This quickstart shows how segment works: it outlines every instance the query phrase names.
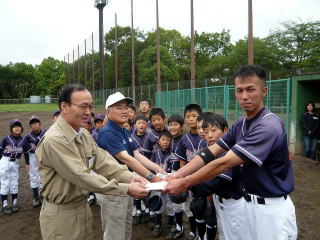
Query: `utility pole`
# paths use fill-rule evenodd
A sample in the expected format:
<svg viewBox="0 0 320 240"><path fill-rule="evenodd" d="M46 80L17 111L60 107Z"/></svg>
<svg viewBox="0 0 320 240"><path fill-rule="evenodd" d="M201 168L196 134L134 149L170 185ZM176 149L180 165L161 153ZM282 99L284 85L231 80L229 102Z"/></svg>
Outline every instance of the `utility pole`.
<svg viewBox="0 0 320 240"><path fill-rule="evenodd" d="M190 65L191 71L191 88L195 88L195 45L194 28L194 15L193 0L191 0L191 67Z"/></svg>
<svg viewBox="0 0 320 240"><path fill-rule="evenodd" d="M253 28L252 5L252 0L248 0L248 64L253 64Z"/></svg>
<svg viewBox="0 0 320 240"><path fill-rule="evenodd" d="M115 12L115 88L117 92L118 86L118 43L117 26L117 15Z"/></svg>
<svg viewBox="0 0 320 240"><path fill-rule="evenodd" d="M136 93L135 86L135 36L133 24L133 0L131 0L131 33L132 57L132 97L135 102Z"/></svg>
<svg viewBox="0 0 320 240"><path fill-rule="evenodd" d="M160 37L159 20L158 2L158 0L156 0L156 12L157 36L157 92L161 92L161 80L160 63Z"/></svg>

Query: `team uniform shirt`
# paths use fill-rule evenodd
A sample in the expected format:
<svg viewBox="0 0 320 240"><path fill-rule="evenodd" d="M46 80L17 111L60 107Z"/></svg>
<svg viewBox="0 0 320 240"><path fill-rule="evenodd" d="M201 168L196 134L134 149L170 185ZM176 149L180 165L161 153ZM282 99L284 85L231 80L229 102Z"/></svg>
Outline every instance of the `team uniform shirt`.
<svg viewBox="0 0 320 240"><path fill-rule="evenodd" d="M129 132L126 128L121 127L117 124L111 120L109 120L107 124L101 129L97 139L97 143L99 147L106 150L113 156L120 152L125 151L127 151L129 155L134 156L133 152L138 148L134 141ZM120 160L119 162L123 164Z"/></svg>
<svg viewBox="0 0 320 240"><path fill-rule="evenodd" d="M94 130L90 132L91 134L91 135L95 141L97 141L98 135L100 131L100 129L96 128Z"/></svg>
<svg viewBox="0 0 320 240"><path fill-rule="evenodd" d="M150 159L150 158L152 154L153 149L154 149L159 138L160 133L164 131L167 131L167 129L165 126L163 131L157 131L153 128L150 128L147 135L145 140L143 146L144 155L148 158Z"/></svg>
<svg viewBox="0 0 320 240"><path fill-rule="evenodd" d="M138 150L141 154L144 154L143 148L143 144L147 136L147 134L146 133L142 135L137 135L137 132L135 128L131 134L131 136L137 146Z"/></svg>
<svg viewBox="0 0 320 240"><path fill-rule="evenodd" d="M209 196L213 194L215 194L220 197L225 199L229 199L232 198L237 200L241 198L242 196L240 181L240 166L238 166L230 169L216 177L205 182L190 188L191 191L196 195L203 197Z"/></svg>
<svg viewBox="0 0 320 240"><path fill-rule="evenodd" d="M244 161L241 171L244 189L249 193L257 195L261 197L279 197L288 194L292 191L294 186L292 166L290 161L287 143L287 139L284 126L279 117L269 111L264 107L255 117L249 120L244 117L237 120L228 133L218 140L217 144L225 150L231 150Z"/></svg>
<svg viewBox="0 0 320 240"><path fill-rule="evenodd" d="M177 149L176 147L175 155L180 159L187 162L194 158L194 157L198 151L208 146L207 142L200 138L201 137L197 134L193 134L189 132L183 136L179 142Z"/></svg>
<svg viewBox="0 0 320 240"><path fill-rule="evenodd" d="M12 160L20 159L22 154L24 154L26 162L27 164L29 161L29 157L27 153L31 151L31 149L30 145L26 142L26 138L21 136L17 137L15 137L11 135L7 135L7 136L3 138L0 144L0 155L7 157L8 157Z"/></svg>
<svg viewBox="0 0 320 240"><path fill-rule="evenodd" d="M183 136L183 134L180 135L172 139L170 146L171 156L172 166L172 170L173 172L176 171L180 168L180 159L175 155L178 145L179 147L179 143Z"/></svg>
<svg viewBox="0 0 320 240"><path fill-rule="evenodd" d="M309 136L308 132L310 131L314 132L312 133L314 134L318 128L319 131L320 117L317 113L315 113L311 114L307 112L304 112L301 119L301 123L303 127L303 133L305 136Z"/></svg>
<svg viewBox="0 0 320 240"><path fill-rule="evenodd" d="M150 159L153 162L160 166L161 168L167 172L171 172L172 166L171 152L169 151L164 151L159 147L152 151L152 155Z"/></svg>
<svg viewBox="0 0 320 240"><path fill-rule="evenodd" d="M47 129L43 130L42 129L38 135L36 134L32 131L31 131L25 136L27 144L29 144L31 149L30 148L30 153L35 153L35 151L39 142L44 135L46 133Z"/></svg>

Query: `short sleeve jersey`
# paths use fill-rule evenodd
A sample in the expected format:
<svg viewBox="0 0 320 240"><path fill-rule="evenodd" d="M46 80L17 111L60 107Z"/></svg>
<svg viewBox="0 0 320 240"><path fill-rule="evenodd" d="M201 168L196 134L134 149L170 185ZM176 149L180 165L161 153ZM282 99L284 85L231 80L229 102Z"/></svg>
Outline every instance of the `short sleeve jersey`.
<svg viewBox="0 0 320 240"><path fill-rule="evenodd" d="M169 151L164 151L159 148L157 148L152 151L152 155L150 160L157 164L163 169L167 172L171 172L172 166L171 156L171 152Z"/></svg>
<svg viewBox="0 0 320 240"><path fill-rule="evenodd" d="M20 159L22 154L25 153L30 152L31 148L30 145L27 144L26 139L26 138L21 136L19 137L14 137L11 135L7 135L7 136L3 138L3 139L0 143L0 153L4 156L17 159Z"/></svg>
<svg viewBox="0 0 320 240"><path fill-rule="evenodd" d="M199 135L198 134L186 133L181 139L176 149L175 154L178 158L184 161L188 162L192 159L193 159L197 152L202 149L208 146L207 142L201 139Z"/></svg>
<svg viewBox="0 0 320 240"><path fill-rule="evenodd" d="M159 138L161 131L159 132L152 128L150 128L146 137L143 144L143 151L145 152L145 156L148 158L150 158L153 150ZM166 128L166 126L163 131L168 129Z"/></svg>
<svg viewBox="0 0 320 240"><path fill-rule="evenodd" d="M177 172L180 167L180 160L176 155L176 150L179 145L180 140L181 140L183 136L182 134L172 139L170 146L171 156L172 166L172 170Z"/></svg>
<svg viewBox="0 0 320 240"><path fill-rule="evenodd" d="M243 181L243 186L247 192L258 195L262 197L275 197L282 196L291 192L294 186L292 166L289 157L287 139L284 126L280 118L265 108L263 108L255 117L249 120L245 118L240 118L224 136L218 140L217 144L226 150L231 150L245 162L241 170Z"/></svg>
<svg viewBox="0 0 320 240"><path fill-rule="evenodd" d="M39 142L44 135L47 130L46 128L46 130L42 130L38 135L36 134L32 131L31 131L25 136L27 144L29 144L30 148L31 148L30 153L35 153L35 151Z"/></svg>
<svg viewBox="0 0 320 240"><path fill-rule="evenodd" d="M137 147L129 132L126 128L121 127L111 120L109 120L107 124L101 129L98 135L97 141L97 145L103 149L107 150L112 156L113 156L118 153L123 151L127 151L129 155L134 156L133 153L137 148Z"/></svg>
<svg viewBox="0 0 320 240"><path fill-rule="evenodd" d="M131 136L137 146L140 153L143 154L144 154L143 148L143 144L145 140L147 135L146 133L142 135L137 135L137 132L135 128L131 134Z"/></svg>

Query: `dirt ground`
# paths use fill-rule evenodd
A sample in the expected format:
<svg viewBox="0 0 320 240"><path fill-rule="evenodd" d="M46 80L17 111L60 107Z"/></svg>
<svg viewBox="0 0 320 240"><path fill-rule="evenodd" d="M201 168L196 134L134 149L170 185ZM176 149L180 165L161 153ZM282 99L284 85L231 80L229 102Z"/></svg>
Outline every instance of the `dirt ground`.
<svg viewBox="0 0 320 240"><path fill-rule="evenodd" d="M313 240L320 239L319 235L320 223L320 186L319 182L320 176L320 164L316 165L314 161L296 155L292 160L295 174L295 189L291 196L295 205L296 209L298 229L299 235L298 239L309 240ZM0 240L36 240L41 239L40 229L38 220L40 209L35 209L31 206L32 198L31 189L29 185L29 177L25 170L25 164L22 158L20 162L20 169L19 190L18 201L21 208L20 212L10 216L4 215L0 212ZM0 112L0 135L1 139L9 133L9 120L13 118L18 117L22 120L25 130L24 134L28 132L29 128L27 120L33 113L29 112ZM133 234L132 239L135 240L141 239L146 240L154 239L152 236L152 231L142 224L133 227ZM92 207L93 215L93 225L94 239L101 240L102 236L99 206ZM51 122L51 112L37 112L42 120L42 124L44 128L50 126Z"/></svg>

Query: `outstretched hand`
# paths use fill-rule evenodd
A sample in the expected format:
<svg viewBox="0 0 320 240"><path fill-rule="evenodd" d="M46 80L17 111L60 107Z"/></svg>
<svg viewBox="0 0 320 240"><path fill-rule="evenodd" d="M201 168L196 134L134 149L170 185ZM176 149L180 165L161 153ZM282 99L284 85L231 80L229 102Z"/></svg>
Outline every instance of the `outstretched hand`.
<svg viewBox="0 0 320 240"><path fill-rule="evenodd" d="M128 191L128 195L132 196L134 198L143 198L147 196L148 196L149 191L145 188L145 184L138 182L133 182L129 184Z"/></svg>

